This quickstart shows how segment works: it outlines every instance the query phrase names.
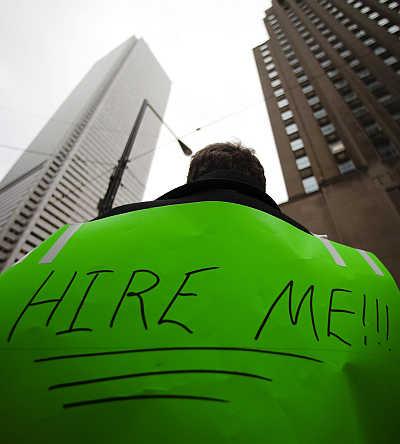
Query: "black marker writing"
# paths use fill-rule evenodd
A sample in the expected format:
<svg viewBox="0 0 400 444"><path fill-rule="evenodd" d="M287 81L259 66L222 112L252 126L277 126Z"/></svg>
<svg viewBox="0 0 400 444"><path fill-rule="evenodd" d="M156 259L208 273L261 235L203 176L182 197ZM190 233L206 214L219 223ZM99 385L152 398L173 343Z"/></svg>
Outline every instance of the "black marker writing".
<svg viewBox="0 0 400 444"><path fill-rule="evenodd" d="M366 296L364 293L363 298L362 316L362 324L365 329L366 325ZM367 337L365 334L364 339L364 344L366 347L367 343Z"/></svg>
<svg viewBox="0 0 400 444"><path fill-rule="evenodd" d="M53 303L55 304L46 321L46 327L50 324L52 318L59 306L69 290L78 272L74 272L72 277L65 288L60 298L54 298L42 300L35 302L36 298L49 281L54 273L53 269L35 292L20 314L10 330L7 341L10 342L17 326L29 308L35 306L45 304Z"/></svg>
<svg viewBox="0 0 400 444"><path fill-rule="evenodd" d="M160 325L165 323L169 323L178 325L190 333L194 332L188 327L181 322L176 320L168 319L165 318L167 314L179 296L197 296L197 293L186 293L182 292L187 282L192 275L198 273L211 270L217 269L220 267L210 267L206 268L195 270L185 273L185 277L182 283L173 297L167 307L162 314L158 322Z"/></svg>
<svg viewBox="0 0 400 444"><path fill-rule="evenodd" d="M97 270L86 273L88 276L93 275L93 276L82 298L67 330L60 331L56 333L57 335L75 332L80 331L92 331L92 328L75 328L75 325L78 318L80 312L92 287L99 276L103 273L112 273L112 270Z"/></svg>
<svg viewBox="0 0 400 444"><path fill-rule="evenodd" d="M155 273L149 270L144 269L140 269L132 272L130 278L126 287L125 288L113 314L110 323L110 327L113 327L115 322L116 317L125 298L128 297L137 297L139 301L141 318L145 329L148 328L145 314L144 303L142 296L144 294L156 287L160 281L159 276ZM147 288L143 289L139 291L130 291L130 287L135 277L139 273L144 273L152 275L155 279L155 281L152 285Z"/></svg>
<svg viewBox="0 0 400 444"><path fill-rule="evenodd" d="M351 291L346 289L337 288L331 290L330 297L328 313L327 334L328 338L329 336L333 336L335 337L346 345L351 346L351 343L350 343L343 338L338 335L338 333L333 331L331 323L332 323L332 313L340 313L355 314L355 312L350 310L332 308L333 306L333 298L335 293L338 292L342 292L351 293Z"/></svg>
<svg viewBox="0 0 400 444"><path fill-rule="evenodd" d="M387 304L386 306L386 339L388 342L389 338L389 308Z"/></svg>
<svg viewBox="0 0 400 444"><path fill-rule="evenodd" d="M379 308L379 303L378 299L375 300L376 312L376 330L379 335L380 329L380 325Z"/></svg>
<svg viewBox="0 0 400 444"><path fill-rule="evenodd" d="M293 326L297 324L301 308L308 294L309 296L309 307L312 324L314 335L317 341L319 341L319 339L315 323L314 312L313 307L314 285L310 285L305 292L302 297L294 315L293 314L293 309L292 304L294 280L289 281L270 307L259 328L256 334L254 339L257 340L261 334L274 309L279 301L285 294L289 290L288 307L290 319Z"/></svg>

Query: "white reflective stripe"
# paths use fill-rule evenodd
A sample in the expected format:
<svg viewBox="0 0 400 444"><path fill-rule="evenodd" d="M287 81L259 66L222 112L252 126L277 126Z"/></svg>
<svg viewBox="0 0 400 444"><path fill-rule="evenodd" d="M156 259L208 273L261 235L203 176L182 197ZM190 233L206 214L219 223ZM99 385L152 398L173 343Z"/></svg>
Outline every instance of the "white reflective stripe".
<svg viewBox="0 0 400 444"><path fill-rule="evenodd" d="M79 223L80 224L71 224L50 249L42 259L40 262L42 264L51 263L68 241L79 228L83 224Z"/></svg>
<svg viewBox="0 0 400 444"><path fill-rule="evenodd" d="M333 245L327 238L321 237L317 235L313 235L316 237L322 242L329 252L337 265L342 266L346 266L346 264L338 252Z"/></svg>
<svg viewBox="0 0 400 444"><path fill-rule="evenodd" d="M382 276L384 276L384 273L382 272L378 266L374 261L368 254L366 251L360 249L356 249L365 260L376 274Z"/></svg>

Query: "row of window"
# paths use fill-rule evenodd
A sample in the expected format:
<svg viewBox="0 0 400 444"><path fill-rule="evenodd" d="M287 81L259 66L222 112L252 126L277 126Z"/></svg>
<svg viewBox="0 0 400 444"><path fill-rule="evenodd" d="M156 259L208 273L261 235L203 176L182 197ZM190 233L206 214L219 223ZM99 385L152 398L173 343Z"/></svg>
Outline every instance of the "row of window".
<svg viewBox="0 0 400 444"><path fill-rule="evenodd" d="M338 167L341 172L346 172L350 170L351 165L354 170L354 164L350 163L344 152L344 148L343 144L339 139L336 133L336 129L333 123L331 123L326 110L321 104L319 98L315 92L313 86L309 83L306 75L301 67L297 67L292 70L296 76L298 81L301 85L304 79L309 84L307 84L301 88L306 97L309 104L313 111L313 115L318 122L322 133L327 141L330 148L331 148L332 144L336 144L335 152L331 151L334 155L338 163ZM317 59L322 58L321 53L325 58L325 54L308 31L306 31L305 26L301 24L300 20L294 12L292 11L289 16L294 25L302 35L306 43ZM337 148L339 145L342 147L340 156ZM341 167L342 162L346 162L346 168ZM327 66L332 63L330 60Z"/></svg>
<svg viewBox="0 0 400 444"><path fill-rule="evenodd" d="M387 99L383 105L387 108L388 112L394 116L398 111L393 99L387 91L383 84L376 79L371 72L360 63L360 60L354 57L350 50L346 49L343 49L343 43L339 41L336 35L329 30L322 32L324 36L333 46L339 53L340 56L348 61L348 64L358 76L365 84L368 90L379 100L383 95ZM332 63L328 58L319 64L327 73L328 77L333 79L337 77L339 73L336 69L332 67ZM303 7L303 9L310 18L313 18L315 23L321 23L322 21L318 17L315 21L315 15L308 6ZM397 62L397 58L391 56L384 60L390 65ZM345 86L344 82L334 85L340 87ZM309 42L315 40L311 36L307 41ZM306 37L308 33L302 33L302 37ZM375 51L377 54L380 47L376 47Z"/></svg>
<svg viewBox="0 0 400 444"><path fill-rule="evenodd" d="M324 8L340 22L347 27L348 30L367 47L371 48L375 55L383 59L384 63L391 67L397 74L400 74L400 65L395 57L383 46L377 43L376 39L371 36L369 36L365 29L362 29L358 24L354 22L328 0L321 0L320 3ZM394 25L390 27L390 32L393 34L400 34L400 27Z"/></svg>
<svg viewBox="0 0 400 444"><path fill-rule="evenodd" d="M383 160L388 160L398 155L391 142L384 134L381 127L373 137L367 131L368 125L376 124L375 120L365 107L363 106L361 101L351 88L347 81L343 79L338 71L329 60L325 67L325 71L328 68L327 74L332 80L334 86L343 97L348 104L354 115L365 128L379 154ZM358 59L353 58L349 64L365 84L370 92L374 94L379 101L383 96L387 98L381 103L388 108L388 111L393 114L393 102L392 97L386 90L383 84L376 79L369 70L363 67ZM314 23L320 23L321 21L313 12L308 5L303 5L302 8L309 17L313 19ZM338 40L336 36L329 30L324 35L331 43ZM336 50L341 51L342 46L336 45ZM360 108L360 104L362 105L363 113L359 112ZM333 35L333 39L329 40Z"/></svg>
<svg viewBox="0 0 400 444"><path fill-rule="evenodd" d="M331 151L337 163L339 171L343 174L355 169L354 163L349 159L342 141L338 138L334 124L330 122L327 111L322 105L318 96L315 92L313 87L310 83L302 88L304 93L316 119L318 121L320 129L326 140ZM293 24L301 34L309 48L317 59L325 58L326 54L322 50L294 12L292 11L289 16ZM299 84L302 79L308 78L301 69L295 68L293 71L298 78ZM329 59L329 63L321 62L328 66L332 63Z"/></svg>
<svg viewBox="0 0 400 444"><path fill-rule="evenodd" d="M351 5L361 13L365 15L371 20L376 22L380 27L384 27L390 34L399 35L400 29L398 25L392 23L388 18L381 15L378 11L374 10L368 5L361 1L355 0L346 0L347 3ZM392 10L398 9L400 3L396 1L391 1L393 2L388 3L387 7ZM386 3L388 2L380 2L382 3Z"/></svg>
<svg viewBox="0 0 400 444"><path fill-rule="evenodd" d="M383 84L377 80L369 70L361 65L360 60L351 55L350 50L346 54L350 60L348 64L363 82L367 88L387 110L391 114L395 120L400 120L400 101L393 98L387 91ZM354 115L365 128L368 124L376 123L371 115L363 105L364 113L360 115L357 106L361 101L351 89L347 81L340 77L338 70L330 68L327 73L328 77L332 77L333 84L342 96L350 95L356 102L348 103ZM381 128L378 134L374 135L372 141L383 160L389 160L400 155L391 142L384 134ZM330 30L322 33L331 43L337 40L337 37ZM309 7L302 7L310 17L316 17ZM322 21L318 18L314 22L319 23Z"/></svg>
<svg viewBox="0 0 400 444"><path fill-rule="evenodd" d="M305 152L304 142L300 136L298 127L294 120L294 115L292 110L288 109L289 103L285 96L285 92L278 77L278 73L273 62L269 60L266 67L272 88L275 88L273 93L277 99L277 104L279 109L286 109L280 113L285 126L285 131L289 139L291 148L294 153L296 165L300 175L305 193L312 193L319 189L318 183L313 173L311 166L311 162ZM270 22L272 28L277 35L278 40L285 55L289 58L293 58L294 52L284 35L277 20L273 14L267 17ZM303 84L307 79L302 77L298 83Z"/></svg>

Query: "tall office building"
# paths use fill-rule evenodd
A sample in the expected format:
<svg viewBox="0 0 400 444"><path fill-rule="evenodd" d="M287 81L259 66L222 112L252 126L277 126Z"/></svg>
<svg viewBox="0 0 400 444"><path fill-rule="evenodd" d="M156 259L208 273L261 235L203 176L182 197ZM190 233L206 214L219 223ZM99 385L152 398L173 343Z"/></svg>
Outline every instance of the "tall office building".
<svg viewBox="0 0 400 444"><path fill-rule="evenodd" d="M302 223L315 233L327 234L330 239L375 252L400 282L400 2L385 0L315 0L311 1L291 0L273 0L264 20L270 39L253 50L284 176L289 198L281 207L284 212Z"/></svg>
<svg viewBox="0 0 400 444"><path fill-rule="evenodd" d="M97 215L97 205L107 188L110 176L124 149L144 99L148 101L160 115L164 114L170 89L170 81L144 41L132 37L96 63L61 106L19 159L0 184L0 270L13 263L39 244L51 234L66 223L80 222L92 219ZM130 159L114 202L115 206L141 200L156 145L161 123L149 107L145 114L132 150Z"/></svg>

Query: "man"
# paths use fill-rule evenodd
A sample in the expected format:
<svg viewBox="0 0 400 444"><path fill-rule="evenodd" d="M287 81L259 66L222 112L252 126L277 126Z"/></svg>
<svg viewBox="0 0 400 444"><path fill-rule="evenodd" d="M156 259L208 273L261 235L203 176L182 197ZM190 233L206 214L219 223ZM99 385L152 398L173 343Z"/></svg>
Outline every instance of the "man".
<svg viewBox="0 0 400 444"><path fill-rule="evenodd" d="M297 222L282 213L279 207L269 195L265 193L266 181L263 168L253 151L238 144L227 142L211 144L196 153L192 159L187 178L187 184L170 191L153 201L125 205L113 209L102 217L107 217L132 211L161 206L203 201L221 201L239 204L254 208L272 215L308 233L310 232Z"/></svg>
<svg viewBox="0 0 400 444"><path fill-rule="evenodd" d="M251 151L229 143L210 145L193 157L187 183L152 202L137 203L113 209L105 218L61 228L29 255L0 276L0 418L2 442L11 444L56 442L60 444L112 443L215 444L332 444L399 443L400 382L397 374L400 360L400 296L394 280L375 256L317 237L281 213L273 200L265 194L265 179L262 167Z"/></svg>

